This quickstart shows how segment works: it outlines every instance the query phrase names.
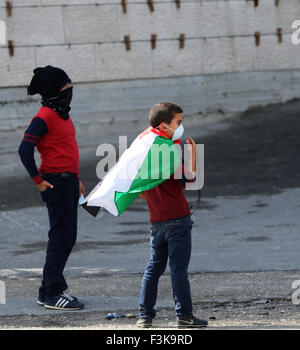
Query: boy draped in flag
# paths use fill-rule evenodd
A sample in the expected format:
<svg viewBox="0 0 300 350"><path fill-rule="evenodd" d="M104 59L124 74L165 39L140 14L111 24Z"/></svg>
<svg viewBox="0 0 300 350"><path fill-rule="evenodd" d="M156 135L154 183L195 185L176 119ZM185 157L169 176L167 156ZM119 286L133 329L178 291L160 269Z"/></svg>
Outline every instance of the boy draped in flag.
<svg viewBox="0 0 300 350"><path fill-rule="evenodd" d="M184 184L195 175L196 161L196 145L192 138L187 139L190 153L189 176L182 176L184 167L178 150L174 144L179 144L183 131L182 121L183 117L181 108L171 103L159 103L152 107L150 114L150 127L136 137L128 149L121 155L120 159L88 196L81 205L95 217L100 207L117 216L121 215L132 202L139 196L146 199L150 212L151 232L151 257L145 271L142 283L140 298L140 316L137 326L142 327L150 327L155 316L155 306L157 295L158 280L165 270L168 258L170 265L175 306L178 327L203 327L207 325L207 321L199 319L193 316L190 288L187 273L191 251L191 234L192 222L188 203L184 195L183 188Z"/></svg>
<svg viewBox="0 0 300 350"><path fill-rule="evenodd" d="M154 307L156 303L159 277L164 273L168 259L170 268L174 301L177 318L177 327L205 327L209 322L193 317L190 286L187 273L191 252L191 231L193 222L190 217L191 213L183 189L185 182L190 181L183 175L181 179L175 179L174 174L157 186L140 194L146 201L150 212L151 232L150 242L151 248L151 256L144 273L141 285L140 298L140 316L136 326L145 328L152 326L152 320L156 314ZM180 107L171 103L158 103L152 107L149 117L149 121L152 129L161 136L170 139L177 144L183 133L183 112ZM193 175L196 169L196 146L193 138L188 138L186 142L189 146L190 162L187 170Z"/></svg>
<svg viewBox="0 0 300 350"><path fill-rule="evenodd" d="M50 66L34 68L34 75L27 90L28 95L40 94L42 98L42 106L28 127L19 148L19 154L22 162L39 191L43 200L47 204L50 226L45 264L43 270L43 278L37 302L49 309L78 310L84 306L76 298L66 293L67 284L62 272L76 240L77 230L77 213L79 194L86 192L79 178L79 157L78 148L75 136L75 129L69 114L73 88L69 77L62 69ZM34 151L35 145L40 153L42 161L38 171L34 158Z"/></svg>

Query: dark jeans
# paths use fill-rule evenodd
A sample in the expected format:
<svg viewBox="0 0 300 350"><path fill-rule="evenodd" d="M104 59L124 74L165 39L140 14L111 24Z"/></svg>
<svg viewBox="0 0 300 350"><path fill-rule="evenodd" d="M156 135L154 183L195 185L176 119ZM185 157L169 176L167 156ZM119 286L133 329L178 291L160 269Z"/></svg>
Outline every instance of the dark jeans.
<svg viewBox="0 0 300 350"><path fill-rule="evenodd" d="M49 217L50 227L48 234L48 241L45 264L43 270L43 277L42 284L39 290L39 297L49 299L57 295L68 287L65 279L63 275L63 271L68 258L76 241L77 233L77 212L79 196L79 183L77 177L73 175L67 177L63 177L56 175L44 174L43 178L54 186L54 189L48 188L41 194L43 200L47 205Z"/></svg>
<svg viewBox="0 0 300 350"><path fill-rule="evenodd" d="M192 316L192 304L190 286L187 272L191 254L191 231L193 223L189 215L183 217L156 223L152 223L150 243L151 249L151 256L144 273L141 286L140 301L140 317L145 318L154 318L156 312L154 308L157 298L158 283L160 276L164 273L169 257L169 262L176 315L179 316Z"/></svg>

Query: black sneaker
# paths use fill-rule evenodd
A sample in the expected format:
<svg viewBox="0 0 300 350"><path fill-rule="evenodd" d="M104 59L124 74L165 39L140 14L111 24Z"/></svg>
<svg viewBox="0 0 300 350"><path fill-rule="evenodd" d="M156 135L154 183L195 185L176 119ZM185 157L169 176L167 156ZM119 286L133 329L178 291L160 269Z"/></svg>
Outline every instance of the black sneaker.
<svg viewBox="0 0 300 350"><path fill-rule="evenodd" d="M152 327L152 319L150 318L139 318L136 324L137 327L142 328L148 328Z"/></svg>
<svg viewBox="0 0 300 350"><path fill-rule="evenodd" d="M40 295L37 300L37 304L42 305L40 306L44 306L45 302L45 299L40 297Z"/></svg>
<svg viewBox="0 0 300 350"><path fill-rule="evenodd" d="M65 310L79 310L83 308L83 304L79 302L77 298L72 296L71 296L65 292L62 292L62 293L55 297L49 300L45 300L44 307L48 309Z"/></svg>
<svg viewBox="0 0 300 350"><path fill-rule="evenodd" d="M193 316L191 317L178 317L177 320L177 328L200 328L205 327L208 325L208 321L197 318Z"/></svg>

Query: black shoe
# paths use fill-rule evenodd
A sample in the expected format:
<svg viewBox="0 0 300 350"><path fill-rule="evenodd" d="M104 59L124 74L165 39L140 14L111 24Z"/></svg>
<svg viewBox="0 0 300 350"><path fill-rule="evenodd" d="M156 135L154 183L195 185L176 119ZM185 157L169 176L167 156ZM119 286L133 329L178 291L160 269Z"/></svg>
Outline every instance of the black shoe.
<svg viewBox="0 0 300 350"><path fill-rule="evenodd" d="M78 310L82 309L84 305L78 301L79 300L75 297L71 296L65 292L62 292L57 296L49 300L47 299L44 304L44 307L48 309L65 310Z"/></svg>
<svg viewBox="0 0 300 350"><path fill-rule="evenodd" d="M44 289L43 291L41 286L38 293L37 304L38 304L42 306L44 306L45 300L45 294Z"/></svg>
<svg viewBox="0 0 300 350"><path fill-rule="evenodd" d="M200 328L205 327L208 325L208 321L204 320L202 320L193 316L191 317L178 317L177 320L177 328Z"/></svg>
<svg viewBox="0 0 300 350"><path fill-rule="evenodd" d="M40 295L37 300L37 304L42 305L40 306L44 306L45 302L45 299L40 297Z"/></svg>
<svg viewBox="0 0 300 350"><path fill-rule="evenodd" d="M152 327L152 319L150 318L139 318L136 324L137 327L142 328L148 328Z"/></svg>

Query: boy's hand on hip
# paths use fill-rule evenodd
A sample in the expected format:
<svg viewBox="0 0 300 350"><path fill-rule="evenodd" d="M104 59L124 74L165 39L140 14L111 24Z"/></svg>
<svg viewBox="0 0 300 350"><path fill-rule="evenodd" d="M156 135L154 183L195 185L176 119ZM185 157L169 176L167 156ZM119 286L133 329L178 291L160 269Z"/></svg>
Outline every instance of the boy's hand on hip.
<svg viewBox="0 0 300 350"><path fill-rule="evenodd" d="M54 186L48 182L44 180L44 181L39 184L37 184L38 189L39 187L40 192L44 192L48 187L53 188L54 188Z"/></svg>
<svg viewBox="0 0 300 350"><path fill-rule="evenodd" d="M85 188L81 181L79 179L79 190L80 194L85 195L86 191L85 193Z"/></svg>

